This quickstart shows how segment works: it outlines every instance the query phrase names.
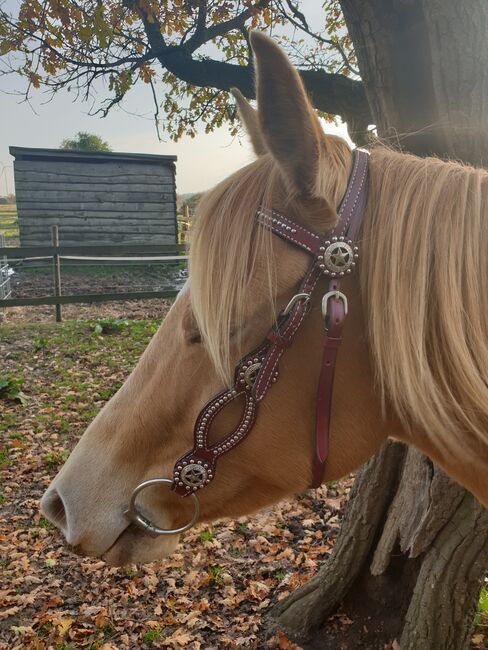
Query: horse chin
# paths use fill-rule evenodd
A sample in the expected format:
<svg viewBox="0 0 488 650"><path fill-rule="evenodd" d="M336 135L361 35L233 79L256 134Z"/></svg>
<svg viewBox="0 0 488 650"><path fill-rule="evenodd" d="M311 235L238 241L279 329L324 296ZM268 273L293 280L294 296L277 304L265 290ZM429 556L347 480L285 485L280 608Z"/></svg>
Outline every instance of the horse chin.
<svg viewBox="0 0 488 650"><path fill-rule="evenodd" d="M107 563L113 566L123 566L129 564L141 564L150 563L167 557L173 553L177 547L180 535L168 535L155 537L151 537L143 532L135 526L132 525L125 529L112 546L102 555L102 559Z"/></svg>

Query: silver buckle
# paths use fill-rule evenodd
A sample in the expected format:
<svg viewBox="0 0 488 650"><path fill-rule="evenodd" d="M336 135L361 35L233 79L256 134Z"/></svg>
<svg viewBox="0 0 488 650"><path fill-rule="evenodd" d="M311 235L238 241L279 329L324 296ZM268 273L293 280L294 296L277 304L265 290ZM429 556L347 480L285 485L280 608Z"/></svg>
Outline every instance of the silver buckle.
<svg viewBox="0 0 488 650"><path fill-rule="evenodd" d="M325 333L328 334L329 328L329 316L328 309L330 299L340 300L343 302L344 308L344 315L347 316L348 312L348 301L346 295L341 292L337 290L327 292L322 299L322 312L324 319L324 325Z"/></svg>
<svg viewBox="0 0 488 650"><path fill-rule="evenodd" d="M282 313L282 315L288 315L295 304L301 300L304 300L306 305L309 301L311 296L307 293L299 293L295 295L294 295L289 302L285 308Z"/></svg>
<svg viewBox="0 0 488 650"><path fill-rule="evenodd" d="M153 537L161 535L172 535L182 533L194 526L198 518L200 511L200 505L197 495L193 493L189 494L193 502L194 511L190 522L183 526L172 529L166 529L160 528L140 513L137 509L135 502L139 493L151 485L166 484L173 485L173 480L165 478L156 478L144 481L137 486L132 493L128 507L124 514L130 521Z"/></svg>
<svg viewBox="0 0 488 650"><path fill-rule="evenodd" d="M322 300L322 313L324 317L328 317L328 305L329 301L333 298L336 300L342 300L344 307L344 311L346 316L348 313L348 301L346 295L340 291L335 290L327 292L323 297Z"/></svg>

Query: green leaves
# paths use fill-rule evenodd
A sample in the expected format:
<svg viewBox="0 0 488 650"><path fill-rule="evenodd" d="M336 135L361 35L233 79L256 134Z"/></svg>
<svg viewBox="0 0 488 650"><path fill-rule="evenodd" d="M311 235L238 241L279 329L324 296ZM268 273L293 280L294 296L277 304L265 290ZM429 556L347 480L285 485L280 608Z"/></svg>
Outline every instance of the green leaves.
<svg viewBox="0 0 488 650"><path fill-rule="evenodd" d="M111 148L107 142L103 140L100 136L86 132L80 131L75 136L73 139L67 139L63 140L60 146L62 149L71 150L96 151L103 151L110 152Z"/></svg>
<svg viewBox="0 0 488 650"><path fill-rule="evenodd" d="M22 392L21 388L24 382L22 378L15 377L10 375L0 376L0 398L20 403L23 405L28 404L29 398L26 394Z"/></svg>
<svg viewBox="0 0 488 650"><path fill-rule="evenodd" d="M479 599L478 604L477 612L475 616L475 625L478 626L488 627L488 585L482 588Z"/></svg>
<svg viewBox="0 0 488 650"><path fill-rule="evenodd" d="M102 3L99 3L96 8L94 12L93 21L93 33L96 37L101 48L107 48L108 41L113 29L113 25L110 25L106 19L104 13L104 7Z"/></svg>
<svg viewBox="0 0 488 650"><path fill-rule="evenodd" d="M124 319L100 319L96 321L93 329L94 333L98 335L111 334L119 333L125 329L129 324L128 320Z"/></svg>
<svg viewBox="0 0 488 650"><path fill-rule="evenodd" d="M19 86L27 97L36 89L45 87L53 93L64 87L76 93L84 100L91 99L100 88L108 88L109 97L99 97L100 103L93 110L104 115L115 105L121 102L137 83L151 84L156 126L176 140L185 135L194 137L202 125L207 134L227 123L233 136L238 133L233 100L227 92L228 85L240 85L232 76L236 66L249 66L251 59L247 33L251 29L267 31L292 55L294 63L301 67L350 74L355 62L351 39L347 33L338 0L316 1L315 13L323 6L323 18L307 23L308 2L278 3L253 0L199 3L180 0L132 0L128 2L92 0L76 3L65 0L21 0L16 9L8 10L0 4L0 72L22 76ZM207 77L206 62L228 64L224 84L219 74Z"/></svg>

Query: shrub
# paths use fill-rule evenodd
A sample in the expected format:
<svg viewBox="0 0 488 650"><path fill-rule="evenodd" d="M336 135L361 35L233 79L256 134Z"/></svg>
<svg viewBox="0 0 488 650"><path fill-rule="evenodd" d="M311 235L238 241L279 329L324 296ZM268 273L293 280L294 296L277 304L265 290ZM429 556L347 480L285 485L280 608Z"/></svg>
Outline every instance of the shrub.
<svg viewBox="0 0 488 650"><path fill-rule="evenodd" d="M28 402L29 398L22 392L21 388L24 382L24 380L20 378L6 375L0 375L0 398L2 398L10 401L19 402L24 405Z"/></svg>
<svg viewBox="0 0 488 650"><path fill-rule="evenodd" d="M99 335L108 334L120 333L124 328L128 326L128 321L124 319L100 319L95 322L94 330L95 334Z"/></svg>

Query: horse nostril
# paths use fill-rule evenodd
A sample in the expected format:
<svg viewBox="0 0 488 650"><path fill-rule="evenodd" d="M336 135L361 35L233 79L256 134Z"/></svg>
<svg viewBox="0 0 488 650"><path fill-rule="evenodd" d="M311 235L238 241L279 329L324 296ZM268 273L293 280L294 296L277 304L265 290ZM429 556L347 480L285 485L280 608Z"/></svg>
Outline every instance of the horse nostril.
<svg viewBox="0 0 488 650"><path fill-rule="evenodd" d="M66 534L67 523L67 519L65 507L61 497L55 488L50 488L44 495L41 500L41 510L48 520L59 528Z"/></svg>

